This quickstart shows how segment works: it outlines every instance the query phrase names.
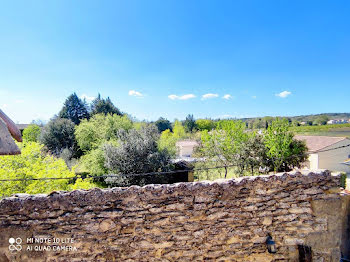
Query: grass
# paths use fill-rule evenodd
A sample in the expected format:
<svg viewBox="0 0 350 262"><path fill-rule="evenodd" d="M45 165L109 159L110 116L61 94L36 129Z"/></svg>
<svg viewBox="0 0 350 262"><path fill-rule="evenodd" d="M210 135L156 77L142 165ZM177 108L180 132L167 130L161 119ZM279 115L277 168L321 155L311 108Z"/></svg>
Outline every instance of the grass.
<svg viewBox="0 0 350 262"><path fill-rule="evenodd" d="M350 139L350 124L337 124L339 125L334 125L314 126L305 126L291 127L290 131L292 131L296 134L311 135L330 136L334 136L349 137Z"/></svg>

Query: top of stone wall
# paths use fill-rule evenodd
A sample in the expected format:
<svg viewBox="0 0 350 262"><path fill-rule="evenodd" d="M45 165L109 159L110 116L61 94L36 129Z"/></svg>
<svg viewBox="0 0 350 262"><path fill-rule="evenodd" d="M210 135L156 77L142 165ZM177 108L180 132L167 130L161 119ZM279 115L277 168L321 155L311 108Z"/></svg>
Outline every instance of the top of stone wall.
<svg viewBox="0 0 350 262"><path fill-rule="evenodd" d="M250 196L262 196L279 192L287 192L293 190L305 190L310 189L310 195L320 194L331 188L340 186L340 174L333 174L329 171L325 170L311 172L296 172L282 173L271 175L266 175L211 181L189 182L183 182L174 184L148 185L144 186L118 187L107 189L96 188L88 190L75 190L70 192L62 191L55 191L49 194L39 194L35 195L23 194L19 194L0 200L0 216L12 214L27 214L33 212L42 212L45 210L64 210L68 212L77 208L91 206L91 209L106 209L110 202L116 204L124 202L133 203L137 210L138 202L148 203L154 200L160 201L163 199L176 198L180 201L201 202L209 202L218 199L237 199Z"/></svg>

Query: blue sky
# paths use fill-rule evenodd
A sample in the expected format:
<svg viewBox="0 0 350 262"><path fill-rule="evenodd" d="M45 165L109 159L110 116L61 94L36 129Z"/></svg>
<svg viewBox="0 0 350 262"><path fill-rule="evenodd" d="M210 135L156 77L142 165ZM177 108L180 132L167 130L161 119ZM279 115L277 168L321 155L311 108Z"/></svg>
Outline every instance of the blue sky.
<svg viewBox="0 0 350 262"><path fill-rule="evenodd" d="M99 93L103 96L109 96L120 109L140 119L154 120L161 116L171 119L177 118L182 119L191 112L196 118L209 117L245 117L271 115L296 115L327 112L349 112L350 56L350 1L230 1L146 0L114 1L53 1L4 1L0 9L0 108L17 122L25 123L35 119L49 119L60 110L66 97L73 92L90 99Z"/></svg>

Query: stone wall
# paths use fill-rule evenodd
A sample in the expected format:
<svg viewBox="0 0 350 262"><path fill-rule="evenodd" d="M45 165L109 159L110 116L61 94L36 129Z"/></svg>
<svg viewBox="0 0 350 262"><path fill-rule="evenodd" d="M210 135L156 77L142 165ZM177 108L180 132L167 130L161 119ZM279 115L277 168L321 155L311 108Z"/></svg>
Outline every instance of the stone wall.
<svg viewBox="0 0 350 262"><path fill-rule="evenodd" d="M245 177L240 179L210 182L181 183L170 185L149 185L142 187L134 186L126 188L96 189L86 191L78 190L71 192L54 192L49 195L19 195L0 200L0 261L201 261L299 261L298 245L306 245L312 248L313 261L339 261L341 249L346 250L348 246L346 228L348 224L347 219L348 198L339 193L340 176L326 172L304 174L294 173L255 177ZM277 247L277 254L268 254L265 242L268 232L272 235ZM47 241L40 244L34 241ZM20 239L22 243L13 242Z"/></svg>

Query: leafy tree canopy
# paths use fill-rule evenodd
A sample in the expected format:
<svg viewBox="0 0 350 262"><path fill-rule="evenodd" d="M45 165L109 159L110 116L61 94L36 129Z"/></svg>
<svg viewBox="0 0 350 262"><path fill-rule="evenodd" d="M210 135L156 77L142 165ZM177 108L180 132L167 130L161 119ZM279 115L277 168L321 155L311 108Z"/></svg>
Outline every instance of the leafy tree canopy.
<svg viewBox="0 0 350 262"><path fill-rule="evenodd" d="M170 156L166 150L159 150L157 145L158 133L155 126L146 126L148 127L143 127L139 130L133 129L128 132L121 130L118 132L119 140L119 146L114 146L110 144L104 146L106 160L105 165L109 171L123 174L144 173L169 170L170 166Z"/></svg>
<svg viewBox="0 0 350 262"><path fill-rule="evenodd" d="M189 132L193 132L196 127L196 123L194 118L193 115L189 114L186 118L183 124L185 128L186 131Z"/></svg>
<svg viewBox="0 0 350 262"><path fill-rule="evenodd" d="M217 123L217 128L209 133L207 130L203 131L201 136L202 142L202 153L207 157L212 160L220 162L223 166L236 165L240 167L242 173L245 167L243 155L243 151L245 148L245 143L248 139L248 135L245 131L246 125L242 121L222 120ZM226 170L225 175L226 178L227 172Z"/></svg>
<svg viewBox="0 0 350 262"><path fill-rule="evenodd" d="M162 117L160 117L155 123L156 127L157 126L159 134L160 133L168 129L171 131L172 129L171 122L168 120Z"/></svg>
<svg viewBox="0 0 350 262"><path fill-rule="evenodd" d="M188 134L186 134L185 129L180 121L176 120L174 124L173 131L172 133L170 129L168 129L162 132L160 138L158 142L159 148L162 150L167 150L169 154L173 157L175 157L177 152L176 143L179 140L188 137Z"/></svg>
<svg viewBox="0 0 350 262"><path fill-rule="evenodd" d="M316 125L326 125L329 120L329 117L326 115L321 115L317 117L314 122Z"/></svg>
<svg viewBox="0 0 350 262"><path fill-rule="evenodd" d="M32 124L28 126L23 130L23 141L26 142L38 142L39 136L40 138L41 131L40 127L38 125Z"/></svg>
<svg viewBox="0 0 350 262"><path fill-rule="evenodd" d="M21 147L21 155L13 156L4 156L0 158L0 179L18 179L41 178L75 177L74 173L68 169L64 161L49 155L43 155L42 150L43 146L34 142L26 142L28 143L18 145ZM27 193L31 194L44 193L49 193L55 190L71 190L80 188L83 189L88 189L96 186L89 180L79 180L60 179L58 180L33 180L21 181L1 182L0 187L0 198L3 197L9 196L16 193Z"/></svg>
<svg viewBox="0 0 350 262"><path fill-rule="evenodd" d="M108 115L98 114L87 120L83 120L75 129L75 133L78 145L84 154L80 159L79 169L90 173L94 175L102 175L107 173L108 171L104 164L105 164L105 158L103 150L103 146L106 144L118 145L118 131L123 129L127 131L133 128L133 124L127 115L121 116L114 114L115 115L107 114ZM146 125L139 125L139 129Z"/></svg>
<svg viewBox="0 0 350 262"><path fill-rule="evenodd" d="M78 149L76 145L74 133L75 129L75 125L71 120L62 118L58 118L56 117L49 121L49 123L43 127L39 140L43 144L44 144L51 153L59 156L64 149L69 149L75 157L79 154Z"/></svg>
<svg viewBox="0 0 350 262"><path fill-rule="evenodd" d="M75 129L75 133L78 145L85 152L95 149L99 148L101 144L111 141L118 141L118 131L122 129L126 130L130 130L133 126L132 122L126 115L122 116L116 115L117 114L112 115L108 114L107 115L101 114L96 114L90 120L84 119Z"/></svg>
<svg viewBox="0 0 350 262"><path fill-rule="evenodd" d="M196 125L196 126L199 131L205 131L203 130L212 131L210 130L215 129L216 125L216 124L213 120L209 119L199 119L195 121Z"/></svg>
<svg viewBox="0 0 350 262"><path fill-rule="evenodd" d="M264 141L267 151L267 156L271 162L271 164L276 172L281 171L288 171L294 167L298 166L307 159L307 154L306 156L307 149L305 143L299 141L293 140L293 133L289 131L289 123L287 119L282 119L276 118L265 132Z"/></svg>

